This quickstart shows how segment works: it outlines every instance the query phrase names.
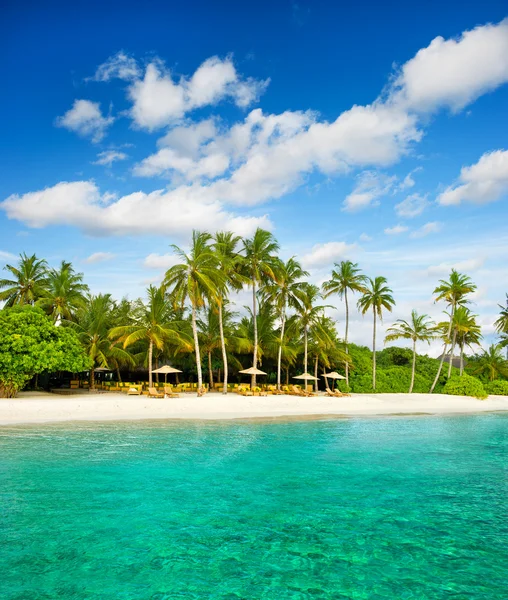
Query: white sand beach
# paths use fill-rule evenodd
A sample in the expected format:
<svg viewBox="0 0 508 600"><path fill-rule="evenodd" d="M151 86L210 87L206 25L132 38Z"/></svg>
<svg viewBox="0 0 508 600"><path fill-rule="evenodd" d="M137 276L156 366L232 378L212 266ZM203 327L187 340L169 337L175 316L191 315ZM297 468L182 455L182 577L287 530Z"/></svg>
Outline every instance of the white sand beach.
<svg viewBox="0 0 508 600"><path fill-rule="evenodd" d="M305 398L287 395L262 397L245 397L234 394L211 393L199 398L193 394L183 395L179 398L157 399L144 396L129 396L119 393L66 396L40 392L36 393L21 393L17 399L0 399L0 425L76 421L106 421L129 420L171 419L221 420L228 419L294 417L303 418L333 416L353 417L427 414L433 415L481 413L497 411L508 411L508 396L490 396L487 400L438 394L379 394L375 395L357 394L344 398L331 398L324 396Z"/></svg>

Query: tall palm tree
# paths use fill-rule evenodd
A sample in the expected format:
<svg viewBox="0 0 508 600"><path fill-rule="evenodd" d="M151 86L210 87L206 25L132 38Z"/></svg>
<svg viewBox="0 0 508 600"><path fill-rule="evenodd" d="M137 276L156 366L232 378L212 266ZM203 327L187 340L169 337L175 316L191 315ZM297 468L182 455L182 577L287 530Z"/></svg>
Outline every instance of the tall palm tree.
<svg viewBox="0 0 508 600"><path fill-rule="evenodd" d="M445 300L450 309L450 317L447 335L444 340L444 346L437 373L429 393L433 392L441 374L443 364L447 349L452 333L452 328L455 311L458 306L462 306L468 303L467 295L475 291L477 287L468 276L459 273L454 269L452 269L448 280L440 280L438 285L433 292L436 296L435 301ZM452 356L451 355L448 373L448 377L451 375ZM456 342L452 341L452 349Z"/></svg>
<svg viewBox="0 0 508 600"><path fill-rule="evenodd" d="M317 327L319 320L323 317L325 308L329 307L326 305L318 305L316 304L322 297L318 286L305 282L300 285L301 293L300 302L297 309L299 318L299 324L302 331L303 329L304 347L304 373L307 373L308 363L308 334L311 327Z"/></svg>
<svg viewBox="0 0 508 600"><path fill-rule="evenodd" d="M258 352L258 343L257 320L256 316L257 310L257 286L263 282L275 279L276 259L274 255L279 249L279 245L271 233L258 227L251 238L243 240L244 262L244 273L249 279L252 290L252 308L254 331L253 360L252 368L257 368ZM252 388L256 385L256 376L252 374L251 383Z"/></svg>
<svg viewBox="0 0 508 600"><path fill-rule="evenodd" d="M45 310L53 319L55 323L59 322L63 319L70 320L74 319L77 310L85 301L85 295L88 291L88 286L83 283L83 274L75 272L70 262L62 261L59 269L51 269L47 271L46 282L46 286L41 293L42 297L35 303Z"/></svg>
<svg viewBox="0 0 508 600"><path fill-rule="evenodd" d="M333 364L339 363L348 364L351 358L345 353L342 342L338 337L335 323L331 318L321 314L311 325L309 329L309 353L314 361L315 391L318 392L318 381L319 363L325 368L329 368L333 362Z"/></svg>
<svg viewBox="0 0 508 600"><path fill-rule="evenodd" d="M88 296L83 305L79 307L76 317L76 322L63 320L63 324L73 328L76 332L83 347L92 362L92 367L90 373L90 388L94 390L95 384L94 370L96 366L110 368L110 362L119 361L130 364L135 364L132 356L123 349L114 345L108 337L111 327L114 322L114 312L115 305L110 294L100 294L96 296Z"/></svg>
<svg viewBox="0 0 508 600"><path fill-rule="evenodd" d="M352 292L365 293L368 279L365 275L361 274L358 264L348 260L335 263L336 268L332 270L332 274L331 279L325 282L322 286L325 298L332 294L336 294L345 301L345 336L344 338L346 355L348 351L349 310L348 299L348 291ZM349 363L345 362L345 367L346 385L349 385Z"/></svg>
<svg viewBox="0 0 508 600"><path fill-rule="evenodd" d="M495 344L493 344L479 356L472 374L481 374L486 375L491 382L499 376L508 377L508 362L503 358L501 347Z"/></svg>
<svg viewBox="0 0 508 600"><path fill-rule="evenodd" d="M151 285L147 290L147 304L140 299L134 302L131 318L133 323L112 328L109 334L109 338L122 343L124 350L137 342L144 341L148 343L148 368L149 386L152 386L153 355L154 349L163 351L167 342L181 339L179 333L173 325L171 308L166 298L164 288Z"/></svg>
<svg viewBox="0 0 508 600"><path fill-rule="evenodd" d="M285 263L280 261L276 269L276 280L267 283L264 288L264 297L275 306L278 312L281 325L280 340L277 361L277 389L281 390L281 369L282 353L284 341L287 308L290 307L296 309L300 307L304 298L301 279L309 275L309 273L303 270L299 262L292 257Z"/></svg>
<svg viewBox="0 0 508 600"><path fill-rule="evenodd" d="M499 305L500 311L499 317L494 323L496 330L501 336L500 346L507 349L505 354L508 360L508 293L506 296L506 306Z"/></svg>
<svg viewBox="0 0 508 600"><path fill-rule="evenodd" d="M44 293L47 283L47 264L46 260L37 258L35 254L28 256L24 253L19 255L20 257L17 267L9 264L3 268L12 274L13 279L0 279L0 287L3 291L0 294L0 301L5 301L5 306L10 307L15 305L34 304Z"/></svg>
<svg viewBox="0 0 508 600"><path fill-rule="evenodd" d="M453 328L456 333L456 337L457 343L460 349L460 376L462 376L464 371L464 350L466 346L479 345L482 338L481 329L476 320L477 316L472 314L467 307L459 306L455 312Z"/></svg>
<svg viewBox="0 0 508 600"><path fill-rule="evenodd" d="M372 382L374 391L376 388L376 320L378 316L381 321L383 308L391 312L395 302L392 296L392 291L387 285L387 281L385 277L379 276L374 279L368 277L368 285L365 291L358 301L358 308L364 316L368 310L372 309L373 313L373 373Z"/></svg>
<svg viewBox="0 0 508 600"><path fill-rule="evenodd" d="M396 321L394 325L387 330L387 334L385 338L385 342L394 341L398 339L408 339L412 341L412 349L413 353L411 379L409 393L413 392L416 364L416 346L417 342L423 341L428 343L437 336L436 329L434 324L429 320L429 316L425 314L419 315L416 310L412 310L410 322L400 319Z"/></svg>
<svg viewBox="0 0 508 600"><path fill-rule="evenodd" d="M176 299L183 303L187 298L191 305L192 327L198 379L198 395L202 395L203 389L201 359L197 325L197 311L203 307L206 300L216 300L224 291L226 283L224 274L219 268L219 262L216 254L210 245L211 235L205 232L193 231L190 251L186 253L176 245L171 245L172 250L181 258L182 262L170 268L165 275L163 286L170 289Z"/></svg>
<svg viewBox="0 0 508 600"><path fill-rule="evenodd" d="M237 251L237 247L241 240L241 237L235 235L231 232L217 232L214 238L214 250L217 256L219 267L225 278L225 285L218 291L217 300L220 338L223 361L223 393L227 395L228 375L228 364L227 351L224 330L224 323L223 312L224 306L227 301L229 288L238 291L249 281L241 274L242 258Z"/></svg>

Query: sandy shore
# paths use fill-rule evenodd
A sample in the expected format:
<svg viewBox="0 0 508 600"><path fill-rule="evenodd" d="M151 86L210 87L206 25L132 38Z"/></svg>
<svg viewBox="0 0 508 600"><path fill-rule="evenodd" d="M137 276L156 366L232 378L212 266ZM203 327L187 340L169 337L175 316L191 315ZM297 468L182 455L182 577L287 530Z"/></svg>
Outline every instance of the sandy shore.
<svg viewBox="0 0 508 600"><path fill-rule="evenodd" d="M331 398L324 396L305 398L293 396L243 397L236 394L223 395L218 393L212 393L200 398L190 394L174 399L155 399L142 396L128 396L119 393L91 394L76 396L60 396L47 393L21 393L18 399L0 399L0 425L14 424L77 421L140 420L149 419L196 419L213 420L247 418L343 416L350 417L383 415L440 414L462 414L498 411L508 411L508 397L492 396L482 401L474 398L443 395L415 394L381 394L375 395L355 394L347 398Z"/></svg>

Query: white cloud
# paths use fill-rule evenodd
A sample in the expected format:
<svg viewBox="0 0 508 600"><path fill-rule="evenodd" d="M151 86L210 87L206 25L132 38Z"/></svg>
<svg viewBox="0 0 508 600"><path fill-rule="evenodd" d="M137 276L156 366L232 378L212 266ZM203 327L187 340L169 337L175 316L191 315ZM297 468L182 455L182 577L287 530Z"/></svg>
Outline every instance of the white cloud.
<svg viewBox="0 0 508 600"><path fill-rule="evenodd" d="M331 264L336 261L348 256L358 247L354 244L348 244L344 242L328 242L326 243L314 245L310 251L301 257L301 262L304 268L317 268Z"/></svg>
<svg viewBox="0 0 508 600"><path fill-rule="evenodd" d="M502 84L508 82L508 18L497 24L488 24L463 33L459 38L446 40L440 36L435 38L428 47L419 50L415 57L404 64L391 90L391 101L413 111L424 112L432 111L443 106L458 111L472 102L481 95L490 91Z"/></svg>
<svg viewBox="0 0 508 600"><path fill-rule="evenodd" d="M93 264L101 262L104 262L112 259L116 256L112 253L108 252L97 252L92 254L83 261L84 262L88 264Z"/></svg>
<svg viewBox="0 0 508 600"><path fill-rule="evenodd" d="M359 237L359 240L365 242L373 241L372 240L373 238L367 234L366 233L362 233Z"/></svg>
<svg viewBox="0 0 508 600"><path fill-rule="evenodd" d="M150 269L156 269L165 271L171 267L179 263L181 260L177 255L168 253L162 255L155 253L151 253L145 258L143 262L143 266Z"/></svg>
<svg viewBox="0 0 508 600"><path fill-rule="evenodd" d="M399 224L389 228L385 228L383 232L387 235L398 235L407 231L408 231L408 227Z"/></svg>
<svg viewBox="0 0 508 600"><path fill-rule="evenodd" d="M18 257L11 253L6 251L1 251L0 249L0 260L1 262L5 262L9 260L16 260Z"/></svg>
<svg viewBox="0 0 508 600"><path fill-rule="evenodd" d="M179 237L187 236L198 224L202 224L202 228L211 231L222 229L235 231L242 235L250 234L258 227L272 229L272 223L266 214L260 217L239 215L227 211L221 203L208 197L204 187L182 186L172 190L157 190L151 193L137 192L120 197L110 194L101 195L95 183L87 181L62 182L52 187L22 195L12 195L0 204L9 218L21 221L30 227L39 228L54 224L75 226L92 235L144 235L173 235Z"/></svg>
<svg viewBox="0 0 508 600"><path fill-rule="evenodd" d="M75 132L79 135L85 137L90 137L94 143L102 140L105 135L107 128L113 123L114 119L112 116L104 117L100 109L100 104L86 100L81 99L74 101L73 107L62 116L57 118L55 123L57 127L62 127Z"/></svg>
<svg viewBox="0 0 508 600"><path fill-rule="evenodd" d="M347 196L343 203L343 210L350 212L361 210L371 206L375 206L379 204L379 198L388 193L391 189L396 179L395 176L390 177L386 175L372 171L367 171L362 173L357 177L357 181L353 192Z"/></svg>
<svg viewBox="0 0 508 600"><path fill-rule="evenodd" d="M175 122L194 109L216 103L225 98L232 98L238 106L245 107L257 100L268 84L268 81L260 82L253 79L243 80L238 74L230 57L223 59L213 56L204 62L190 78L181 77L176 82L171 73L159 59L148 64L143 78L138 78L129 86L128 95L132 102L131 116L138 127L152 131Z"/></svg>
<svg viewBox="0 0 508 600"><path fill-rule="evenodd" d="M442 224L438 222L428 222L420 228L412 233L411 232L410 238L421 238L426 236L430 234L436 233L440 231L442 227Z"/></svg>
<svg viewBox="0 0 508 600"><path fill-rule="evenodd" d="M128 81L140 77L141 71L135 59L128 56L124 51L120 51L111 57L98 67L93 77L88 79L96 81L105 82L115 78Z"/></svg>
<svg viewBox="0 0 508 600"><path fill-rule="evenodd" d="M437 265L431 265L426 270L428 275L433 276L444 276L451 272L452 268L460 272L465 272L469 273L477 270L483 266L485 259L483 258L474 258L461 261L451 262L444 262Z"/></svg>
<svg viewBox="0 0 508 600"><path fill-rule="evenodd" d="M113 162L118 161L126 160L128 157L128 155L122 152L117 151L113 150L108 150L110 151L106 151L100 152L97 156L97 160L92 163L92 164L104 166L111 166Z"/></svg>
<svg viewBox="0 0 508 600"><path fill-rule="evenodd" d="M458 205L462 202L470 202L476 204L484 204L496 201L508 193L508 150L498 150L482 155L478 162L470 166L462 168L458 184L447 188L443 193L438 196L437 202L442 205Z"/></svg>
<svg viewBox="0 0 508 600"><path fill-rule="evenodd" d="M412 218L422 214L429 204L429 202L426 195L423 196L417 193L415 193L408 196L401 202L395 205L395 211L399 217L406 218Z"/></svg>

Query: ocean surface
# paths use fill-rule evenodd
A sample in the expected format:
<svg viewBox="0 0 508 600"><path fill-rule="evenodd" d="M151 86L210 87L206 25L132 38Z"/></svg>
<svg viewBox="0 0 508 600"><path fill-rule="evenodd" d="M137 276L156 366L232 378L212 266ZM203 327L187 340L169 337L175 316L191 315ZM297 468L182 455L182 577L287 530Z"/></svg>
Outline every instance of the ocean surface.
<svg viewBox="0 0 508 600"><path fill-rule="evenodd" d="M252 423L174 423L162 422L0 427L0 599L5 600L85 599L89 600L258 599L465 599L508 599L508 415L479 416L394 418Z"/></svg>

